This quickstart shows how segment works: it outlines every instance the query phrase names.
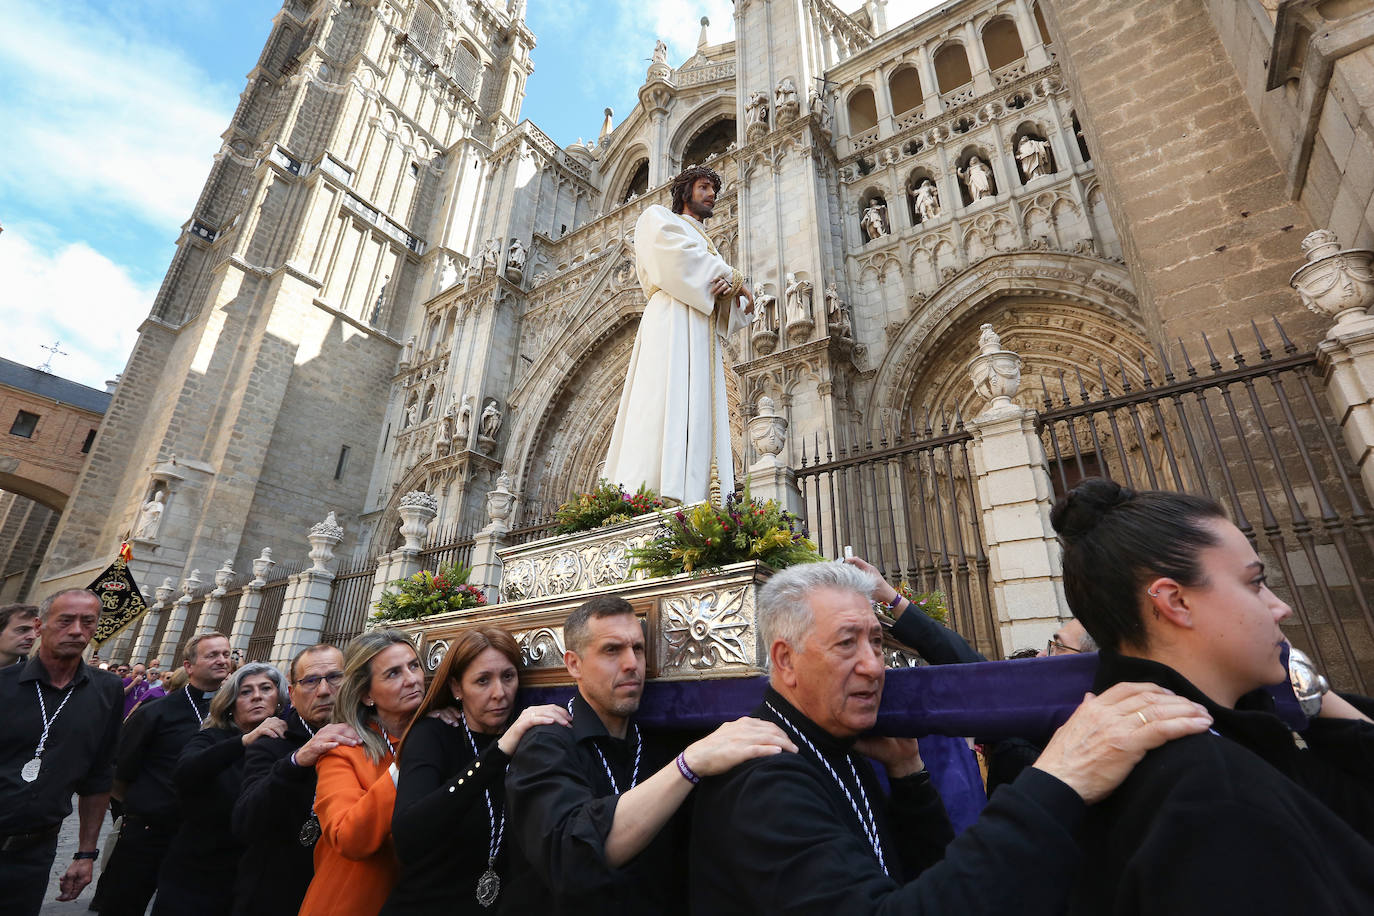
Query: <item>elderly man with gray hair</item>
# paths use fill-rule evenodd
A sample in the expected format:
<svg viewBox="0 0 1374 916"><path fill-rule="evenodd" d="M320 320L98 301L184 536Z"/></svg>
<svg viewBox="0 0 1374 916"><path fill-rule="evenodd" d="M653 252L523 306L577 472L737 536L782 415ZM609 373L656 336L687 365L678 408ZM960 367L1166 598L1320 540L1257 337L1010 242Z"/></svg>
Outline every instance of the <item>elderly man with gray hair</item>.
<svg viewBox="0 0 1374 916"><path fill-rule="evenodd" d="M1152 685L1122 684L1085 701L1053 737L1036 763L993 797L977 821L957 838L913 739L868 735L877 720L884 681L882 630L871 605L877 577L852 565L826 562L788 568L771 578L759 594L759 629L770 660L770 687L753 715L778 724L800 751L748 760L701 785L695 808L690 859L694 914L815 913L830 916L904 912L1061 913L1080 856L1074 834L1086 808L1114 790L1146 752L1168 740L1206 730L1211 720L1199 706ZM883 791L869 758L884 764L892 794Z"/></svg>

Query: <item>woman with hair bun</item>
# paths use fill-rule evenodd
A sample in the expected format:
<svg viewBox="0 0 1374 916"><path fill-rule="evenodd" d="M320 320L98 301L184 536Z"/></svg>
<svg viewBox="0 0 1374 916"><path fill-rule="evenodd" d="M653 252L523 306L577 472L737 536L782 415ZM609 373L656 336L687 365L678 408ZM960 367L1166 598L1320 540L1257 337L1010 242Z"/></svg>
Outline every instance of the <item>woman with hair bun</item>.
<svg viewBox="0 0 1374 916"><path fill-rule="evenodd" d="M1263 564L1245 536L1212 500L1181 493L1129 490L1109 480L1089 477L1055 505L1050 517L1063 545L1064 588L1072 611L1101 648L1095 693L1123 681L1150 681L1204 706L1215 721L1209 732L1182 738L1151 751L1112 796L1089 811L1081 841L1086 857L1070 911L1077 913L1178 914L1232 912L1374 913L1374 724L1343 697L1329 693L1304 734L1297 736L1275 715L1272 697L1262 688L1287 681L1281 623L1292 611L1268 588ZM1147 702L1135 713L1145 722L1152 713Z"/></svg>
<svg viewBox="0 0 1374 916"><path fill-rule="evenodd" d="M516 640L504 630L491 626L474 626L457 637L445 655L422 703L415 711L397 750L399 775L391 830L401 873L382 911L382 916L408 916L488 913L501 900L501 882L511 880L504 798L505 769L526 730L538 724L570 725L569 712L557 705L533 706L514 716L521 658ZM456 712L457 727L433 715L445 709Z"/></svg>

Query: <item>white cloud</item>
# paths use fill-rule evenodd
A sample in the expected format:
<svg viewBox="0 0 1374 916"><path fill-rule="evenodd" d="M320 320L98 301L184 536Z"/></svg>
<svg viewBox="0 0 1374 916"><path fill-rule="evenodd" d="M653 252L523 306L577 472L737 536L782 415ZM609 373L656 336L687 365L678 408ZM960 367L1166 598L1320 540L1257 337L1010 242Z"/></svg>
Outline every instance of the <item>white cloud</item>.
<svg viewBox="0 0 1374 916"><path fill-rule="evenodd" d="M112 208L163 229L164 238L190 214L234 106L235 90L215 83L179 50L161 46L108 17L107 12L72 2L58 4L19 0L0 0L0 80L6 88L0 95L0 153L0 192L12 207L17 200L35 211L80 218L81 212Z"/></svg>
<svg viewBox="0 0 1374 916"><path fill-rule="evenodd" d="M0 336L0 356L32 367L41 364L49 355L42 347L60 340L60 349L69 355L52 357L53 373L97 388L122 370L142 319L146 316L156 291L156 285L143 286L133 280L125 269L81 242L51 247L44 243L45 228L9 225L0 236L0 311L6 332Z"/></svg>

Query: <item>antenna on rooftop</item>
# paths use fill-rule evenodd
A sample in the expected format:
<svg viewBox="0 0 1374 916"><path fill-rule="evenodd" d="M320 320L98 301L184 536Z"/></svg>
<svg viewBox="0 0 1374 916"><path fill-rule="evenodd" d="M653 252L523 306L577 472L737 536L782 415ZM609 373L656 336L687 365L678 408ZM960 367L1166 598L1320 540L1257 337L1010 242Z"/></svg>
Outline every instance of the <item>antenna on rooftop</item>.
<svg viewBox="0 0 1374 916"><path fill-rule="evenodd" d="M52 360L55 356L62 356L71 355L64 351L60 350L60 340L56 340L53 345L43 345L39 348L49 351L49 355L46 361L41 365L36 368L40 371L51 374L52 370L51 364Z"/></svg>

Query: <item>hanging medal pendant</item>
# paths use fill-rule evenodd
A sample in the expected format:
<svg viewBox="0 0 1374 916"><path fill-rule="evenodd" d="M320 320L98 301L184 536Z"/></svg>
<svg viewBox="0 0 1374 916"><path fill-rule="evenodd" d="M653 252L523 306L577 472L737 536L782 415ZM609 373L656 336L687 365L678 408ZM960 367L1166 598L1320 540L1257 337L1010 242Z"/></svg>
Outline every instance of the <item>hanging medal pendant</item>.
<svg viewBox="0 0 1374 916"><path fill-rule="evenodd" d="M494 858L490 858L488 867L479 878L476 889L476 898L480 905L485 908L490 907L496 900L500 891L500 879L494 868Z"/></svg>
<svg viewBox="0 0 1374 916"><path fill-rule="evenodd" d="M321 827L317 815L312 811L309 817L302 825L298 837L300 845L307 848L313 847L322 835Z"/></svg>
<svg viewBox="0 0 1374 916"><path fill-rule="evenodd" d="M20 771L20 776L25 782L30 783L36 781L39 775L41 766L41 758L35 757L23 765Z"/></svg>

